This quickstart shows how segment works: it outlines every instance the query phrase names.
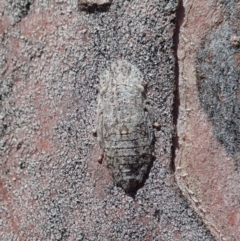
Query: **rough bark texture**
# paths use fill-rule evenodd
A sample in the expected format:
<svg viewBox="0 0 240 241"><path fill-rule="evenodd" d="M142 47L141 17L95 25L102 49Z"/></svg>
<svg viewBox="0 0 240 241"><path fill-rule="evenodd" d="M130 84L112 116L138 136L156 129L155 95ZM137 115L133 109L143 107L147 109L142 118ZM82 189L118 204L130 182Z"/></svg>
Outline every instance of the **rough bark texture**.
<svg viewBox="0 0 240 241"><path fill-rule="evenodd" d="M84 10L88 12L103 11L109 10L110 5L112 1L113 0L78 0L79 8L80 10Z"/></svg>
<svg viewBox="0 0 240 241"><path fill-rule="evenodd" d="M179 95L180 103L177 129L179 143L176 161L176 179L179 186L195 210L203 219L205 223L218 240L224 240L235 241L240 240L240 176L239 172L240 160L240 117L240 56L240 2L235 0L225 1L183 1L184 20L181 26L178 54L179 61Z"/></svg>
<svg viewBox="0 0 240 241"><path fill-rule="evenodd" d="M9 0L0 2L0 151L0 240L32 240L153 240L164 241L168 240L211 241L215 240L208 230L182 196L174 178L174 151L172 144L174 133L174 122L178 124L179 150L176 157L176 179L185 196L218 240L222 240L222 235L230 241L239 239L239 176L236 166L237 151L239 147L232 138L236 137L232 128L223 128L225 135L232 134L231 143L219 143L222 136L218 130L223 124L216 125L215 119L224 116L226 112L222 111L218 116L209 114L204 101L205 88L196 76L196 62L199 61L198 69L200 73L211 67L202 65L204 54L208 55L207 43L211 43L220 32L221 26L230 34L234 33L238 37L237 32L228 20L233 24L238 15L231 14L231 8L235 9L227 0L217 4L209 0L185 2L177 8L177 0L115 0L110 4L86 4L83 8L81 3L90 1L65 0L47 1L20 0L14 1ZM138 190L134 198L125 194L123 190L115 185L114 181L104 163L100 165L97 161L100 152L97 140L92 135L92 129L96 127L97 93L95 85L99 83L99 77L116 59L125 59L139 69L148 85L147 98L151 101L156 120L162 127L155 133L156 137L155 147L156 157L144 186ZM228 64L240 62L236 46L231 46L229 50L234 56ZM222 43L216 42L219 49L227 44L227 38ZM176 61L175 51L178 45L180 39L178 53L179 65ZM238 94L230 101L237 107ZM185 25L179 26L184 15L185 6ZM207 100L216 104L214 95ZM175 137L173 147L177 148L178 141ZM230 121L239 114L229 116ZM214 31L209 33L211 26L215 26ZM177 83L179 72L182 76ZM206 40L202 40L202 35L206 35ZM199 74L200 78L210 78ZM201 206L196 203L201 198ZM223 55L221 62L228 57ZM234 128L239 128L236 121ZM235 36L232 41L237 43ZM235 189L228 188L235 185Z"/></svg>

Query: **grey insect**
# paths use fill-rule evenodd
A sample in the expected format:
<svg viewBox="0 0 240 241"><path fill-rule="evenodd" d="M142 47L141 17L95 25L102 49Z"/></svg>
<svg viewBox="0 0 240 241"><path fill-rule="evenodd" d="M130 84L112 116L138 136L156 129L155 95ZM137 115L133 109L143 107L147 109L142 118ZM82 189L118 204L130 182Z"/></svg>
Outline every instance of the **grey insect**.
<svg viewBox="0 0 240 241"><path fill-rule="evenodd" d="M143 76L139 69L132 64L125 60L118 60L111 65L109 69L104 72L100 79L98 106L97 123L97 130L95 130L102 150L102 154L98 161L103 159L107 166L110 170L117 185L121 187L127 193L131 194L136 193L137 189L143 184L150 170L154 156L154 135L153 126L158 127L157 123L153 124L153 117L146 101L146 84L144 83Z"/></svg>

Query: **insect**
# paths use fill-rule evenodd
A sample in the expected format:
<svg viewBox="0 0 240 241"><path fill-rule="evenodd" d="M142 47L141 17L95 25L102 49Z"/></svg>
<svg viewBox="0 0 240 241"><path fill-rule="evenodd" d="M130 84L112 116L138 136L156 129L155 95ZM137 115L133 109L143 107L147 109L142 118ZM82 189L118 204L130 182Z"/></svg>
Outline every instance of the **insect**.
<svg viewBox="0 0 240 241"><path fill-rule="evenodd" d="M113 62L109 69L104 72L100 79L97 120L97 128L96 132L102 153L98 162L104 161L112 174L118 187L119 185L125 192L130 194L135 192L144 182L150 170L154 156L154 135L153 126L158 127L160 126L156 123L153 125L153 116L146 100L146 84L144 81L143 76L139 69L132 64L125 60L118 60Z"/></svg>

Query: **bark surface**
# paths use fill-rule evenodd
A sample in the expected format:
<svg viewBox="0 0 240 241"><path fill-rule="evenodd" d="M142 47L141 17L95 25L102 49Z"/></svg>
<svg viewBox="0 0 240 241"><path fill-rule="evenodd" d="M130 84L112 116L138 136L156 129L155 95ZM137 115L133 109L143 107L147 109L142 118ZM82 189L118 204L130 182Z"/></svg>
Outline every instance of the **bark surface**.
<svg viewBox="0 0 240 241"><path fill-rule="evenodd" d="M182 7L185 11L184 20L180 29L178 54L179 72L179 97L180 101L177 126L178 134L178 147L176 161L176 179L179 186L185 196L190 202L195 211L203 218L204 222L218 240L236 241L240 239L240 201L240 176L239 172L240 154L240 117L240 35L240 1L213 1L183 1Z"/></svg>
<svg viewBox="0 0 240 241"><path fill-rule="evenodd" d="M202 33L196 26L201 16L219 13L223 17L225 11L216 8L212 1L203 1L180 5L174 0L151 0L113 1L99 6L95 4L82 8L80 1L68 0L45 1L22 0L0 2L0 134L0 240L6 241L45 240L136 240L211 241L215 240L196 213L189 207L188 202L182 195L174 178L174 153L177 143L174 124L178 121L178 127L181 151L186 150L182 143L184 130L192 138L191 143L205 140L196 138L203 135L200 131L197 136L192 134L189 123L201 126L206 133L204 138L212 135L208 128L211 124L203 104L201 108L197 82L195 76L190 75L189 82L182 84L181 77L178 82L178 74L184 72L181 62L189 68L188 73L197 68L193 64L200 47L188 52L193 40L184 42L184 32L187 26L180 26L185 7L185 23L194 23L191 35L200 46L200 36L209 30L212 23L209 17L203 20ZM92 129L96 128L97 102L97 91L95 87L100 81L99 76L117 59L125 59L141 71L144 79L148 84L147 99L151 101L154 115L161 128L156 133L155 151L156 158L143 187L138 190L134 198L128 195L116 185L104 163L100 165L97 161L100 151L97 141L92 135ZM212 136L209 149L203 149L199 156L215 152L226 162L227 169L218 162L214 162L206 176L196 177L193 167L188 173L194 185L201 178L207 179L203 190L211 194L209 187L210 173L216 170L224 170L223 175L227 172L228 183L235 183L237 176L232 176L229 168L234 168L235 162L221 156L222 150L226 151L229 147L221 146ZM217 217L228 218L230 225L225 225L224 234L236 230L239 218L234 216L237 209L231 209L232 217L219 212ZM184 99L191 101L189 94L194 101L193 106L203 115L202 119L191 119ZM191 160L197 153L194 147L189 153L189 158L177 152L177 175L180 161ZM233 195L240 193L237 188L232 192L218 191L231 201L237 202ZM188 199L193 200L185 191L188 184L177 176L177 182ZM212 227L196 207L195 209L212 231ZM179 62L176 62L176 50L180 39ZM200 159L196 168L202 171L204 162ZM178 93L181 98L179 117L178 116ZM212 215L216 214L214 207L205 205L208 210L212 208ZM224 183L214 174L215 182ZM181 118L186 112L188 119ZM192 11L197 8L194 19ZM229 4L222 1L228 10ZM182 62L190 58L193 62ZM219 196L215 203L222 201ZM205 9L200 3L206 3ZM180 52L186 50L186 56ZM179 30L182 34L179 39ZM233 141L230 148L235 145ZM191 57L193 51L195 57Z"/></svg>

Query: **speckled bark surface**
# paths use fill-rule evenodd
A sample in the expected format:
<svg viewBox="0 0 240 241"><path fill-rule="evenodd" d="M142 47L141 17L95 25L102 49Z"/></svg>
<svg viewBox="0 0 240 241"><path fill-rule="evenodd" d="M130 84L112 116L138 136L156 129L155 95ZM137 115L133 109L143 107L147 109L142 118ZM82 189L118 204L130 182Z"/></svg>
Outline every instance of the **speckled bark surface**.
<svg viewBox="0 0 240 241"><path fill-rule="evenodd" d="M240 8L239 1L215 1L182 1L185 12L184 20L181 26L178 51L179 65L179 97L180 101L178 121L178 146L176 162L176 179L179 186L195 210L202 218L217 240L223 240L236 241L240 239L240 204L239 145L239 129L240 125L239 118L240 111L239 106L239 81L240 77L239 58L240 50L238 44L240 25Z"/></svg>
<svg viewBox="0 0 240 241"><path fill-rule="evenodd" d="M1 135L0 144L0 241L17 240L54 240L156 240L164 241L168 240L211 241L215 240L189 207L176 185L170 163L173 129L173 98L175 71L175 60L173 51L173 38L176 1L113 1L109 9L96 9L90 13L86 11L79 11L78 1L49 1L41 0L32 2L21 14L15 15L10 1L0 2L1 15L0 26L0 59L1 75L0 94L1 98L0 107ZM126 195L121 188L116 187L106 167L98 164L99 146L91 131L96 126L97 92L94 86L98 84L100 74L117 58L125 59L137 66L149 83L148 97L153 103L152 108L161 127L156 133L156 159L144 186L137 193L134 199Z"/></svg>

